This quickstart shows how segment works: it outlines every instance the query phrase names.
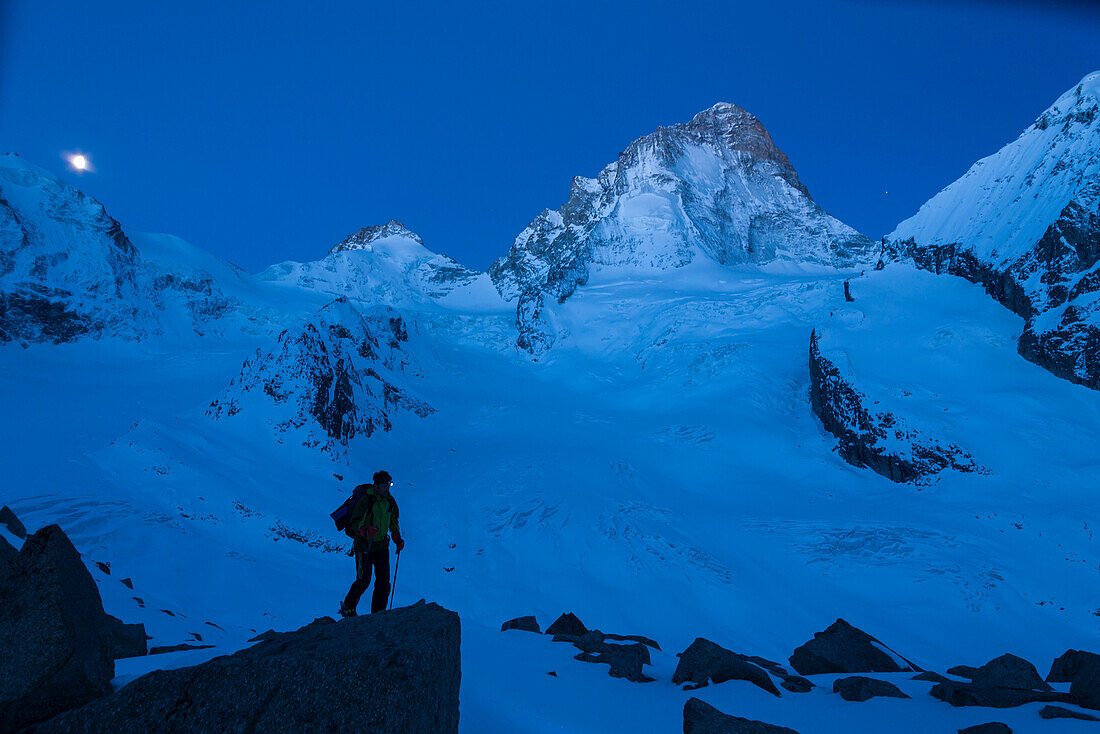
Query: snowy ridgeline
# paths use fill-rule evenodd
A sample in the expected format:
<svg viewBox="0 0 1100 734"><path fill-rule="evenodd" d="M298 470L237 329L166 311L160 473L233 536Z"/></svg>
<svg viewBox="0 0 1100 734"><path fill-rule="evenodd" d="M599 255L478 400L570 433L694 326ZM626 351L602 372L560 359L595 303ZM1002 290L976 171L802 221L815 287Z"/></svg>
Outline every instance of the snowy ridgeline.
<svg viewBox="0 0 1100 734"><path fill-rule="evenodd" d="M750 657L777 661L840 616L934 669L981 664L1009 651L1042 667L1069 648L1089 648L1100 626L1095 589L1100 560L1093 538L1100 396L1020 357L1017 344L1052 312L1022 313L985 277L929 262L978 263L995 277L1012 268L975 245L887 246L901 261L871 269L878 250L815 206L788 162L753 116L727 104L638 140L596 179L576 179L568 205L540 216L489 273L475 273L426 248L420 238L396 222L358 231L314 263L286 263L250 275L172 237L128 232L80 192L12 156L0 160L0 384L7 399L0 429L11 490L2 497L32 529L59 522L89 563L109 614L145 624L152 646L211 644L215 647L120 662L120 683L150 668L188 664L240 648L262 628L292 629L334 611L354 571L327 513L379 467L394 474L407 541L395 603L427 598L459 612L463 620L463 728L543 732L548 722L581 732L679 728L688 696L671 683L679 651L701 636ZM927 697L929 683L888 679L919 701L846 702L827 679L802 697L775 697L744 681L698 695L723 712L812 732L820 721L852 721L854 731L925 731L922 721L946 730L996 719ZM609 627L660 639L642 687L572 661L563 646L498 632L500 620L526 612L553 619L565 608ZM1087 84L1039 131L1092 141ZM1087 246L1072 268L1066 295L1080 314L1088 301ZM1036 702L999 717L1024 732L1038 717ZM1065 354L1091 365L1087 339Z"/></svg>

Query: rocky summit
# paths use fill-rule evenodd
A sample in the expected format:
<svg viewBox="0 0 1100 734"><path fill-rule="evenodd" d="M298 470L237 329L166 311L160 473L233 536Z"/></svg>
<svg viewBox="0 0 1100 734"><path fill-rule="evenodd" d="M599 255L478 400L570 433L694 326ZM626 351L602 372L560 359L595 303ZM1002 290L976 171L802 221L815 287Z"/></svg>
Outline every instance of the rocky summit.
<svg viewBox="0 0 1100 734"><path fill-rule="evenodd" d="M658 272L681 268L702 259L725 265L758 264L783 260L847 267L870 257L871 242L826 213L814 202L789 161L757 118L734 104L721 103L696 115L690 122L665 127L636 140L595 178L575 177L566 205L540 213L517 237L509 252L489 269L494 283L504 299L517 301L518 346L536 355L551 347L555 339L547 309L553 302L562 302L601 269Z"/></svg>

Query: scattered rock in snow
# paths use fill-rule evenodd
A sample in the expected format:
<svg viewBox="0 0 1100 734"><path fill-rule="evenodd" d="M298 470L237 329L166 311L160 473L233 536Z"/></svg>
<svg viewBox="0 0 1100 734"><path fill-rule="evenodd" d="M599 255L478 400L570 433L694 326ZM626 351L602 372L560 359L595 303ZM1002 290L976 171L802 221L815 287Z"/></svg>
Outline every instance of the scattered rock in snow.
<svg viewBox="0 0 1100 734"><path fill-rule="evenodd" d="M778 697L781 695L768 673L760 666L750 662L746 656L734 652L703 638L698 638L686 649L676 656L680 658L673 676L673 683L677 685L687 682L695 684L685 689L692 689L706 686L709 682L720 683L731 680L742 680L747 681Z"/></svg>
<svg viewBox="0 0 1100 734"><path fill-rule="evenodd" d="M507 621L502 624L501 631L512 629L533 632L537 634L541 632L535 616L531 615L512 619Z"/></svg>
<svg viewBox="0 0 1100 734"><path fill-rule="evenodd" d="M781 685L786 690L797 693L805 693L810 691L815 686L812 682L805 678L797 675L790 675L782 680Z"/></svg>
<svg viewBox="0 0 1100 734"><path fill-rule="evenodd" d="M683 730L684 734L799 734L794 729L728 715L722 712L697 698L692 697L685 703L683 715L684 719Z"/></svg>
<svg viewBox="0 0 1100 734"><path fill-rule="evenodd" d="M133 583L131 578L127 577L127 578L120 579L120 582L128 588L133 590Z"/></svg>
<svg viewBox="0 0 1100 734"><path fill-rule="evenodd" d="M587 628L583 624L573 613L563 613L544 633L552 636L561 634L581 636L588 632Z"/></svg>
<svg viewBox="0 0 1100 734"><path fill-rule="evenodd" d="M981 686L971 683L948 682L934 685L929 692L932 696L957 707L974 706L1005 708L1014 707L1033 702L1075 703L1071 695L1053 691L1040 691L1014 688Z"/></svg>
<svg viewBox="0 0 1100 734"><path fill-rule="evenodd" d="M957 730L958 734L1012 734L1012 729L1005 724L1000 722L989 722Z"/></svg>
<svg viewBox="0 0 1100 734"><path fill-rule="evenodd" d="M143 625L125 625L104 612L98 588L73 545L57 525L49 525L29 537L0 580L0 648L5 652L0 658L0 730L9 731L37 722L110 693L110 681L114 676L114 658L134 653L138 634L143 644L145 638Z"/></svg>
<svg viewBox="0 0 1100 734"><path fill-rule="evenodd" d="M18 538L24 539L28 536L25 528L14 512L9 506L5 505L0 510L0 524L4 525L9 531Z"/></svg>
<svg viewBox="0 0 1100 734"><path fill-rule="evenodd" d="M953 675L959 677L971 679L977 674L978 668L972 667L973 666L958 665L947 669L946 674Z"/></svg>
<svg viewBox="0 0 1100 734"><path fill-rule="evenodd" d="M149 649L148 655L156 655L191 650L206 649L214 647L213 645L196 645L188 643L179 644L167 646L155 646Z"/></svg>
<svg viewBox="0 0 1100 734"><path fill-rule="evenodd" d="M907 671L920 672L920 668L896 653L887 653L888 648L875 638L841 619L837 619L829 628L822 632L815 633L813 639L796 649L789 659L794 670L803 675L831 673L903 672Z"/></svg>
<svg viewBox="0 0 1100 734"><path fill-rule="evenodd" d="M1059 706L1047 705L1042 708L1039 712L1040 716L1045 719L1064 718L1077 719L1089 721L1100 721L1100 718L1087 714L1070 710Z"/></svg>
<svg viewBox="0 0 1100 734"><path fill-rule="evenodd" d="M609 672L610 677L622 678L639 683L651 682L655 679L642 673L642 666L650 664L651 660L648 646L641 643L626 645L610 643L602 643L596 652L584 651L574 657L578 660L594 663L608 663L610 667Z"/></svg>
<svg viewBox="0 0 1100 734"><path fill-rule="evenodd" d="M838 693L844 700L851 701L863 702L875 697L911 698L893 684L887 681L861 676L851 676L835 680L833 686L833 692Z"/></svg>
<svg viewBox="0 0 1100 734"><path fill-rule="evenodd" d="M1001 687L1049 691L1053 690L1039 675L1034 666L1027 661L1014 655L1006 654L992 660L974 671L971 679L974 684L985 687Z"/></svg>
<svg viewBox="0 0 1100 734"><path fill-rule="evenodd" d="M1070 649L1054 661L1046 680L1048 682L1066 682L1071 683L1082 672L1091 666L1100 666L1100 655L1090 652Z"/></svg>
<svg viewBox="0 0 1100 734"><path fill-rule="evenodd" d="M459 719L460 625L458 615L435 604L418 604L336 622L327 617L239 652L184 669L154 671L135 680L112 695L35 727L35 732L108 731L124 734L164 730L167 721L178 731L307 731L457 732Z"/></svg>

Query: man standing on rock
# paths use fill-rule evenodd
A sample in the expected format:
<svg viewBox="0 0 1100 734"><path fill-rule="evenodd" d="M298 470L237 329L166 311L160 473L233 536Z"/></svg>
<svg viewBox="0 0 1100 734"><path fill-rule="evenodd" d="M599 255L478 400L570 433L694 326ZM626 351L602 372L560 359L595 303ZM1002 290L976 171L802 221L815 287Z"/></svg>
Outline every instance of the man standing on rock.
<svg viewBox="0 0 1100 734"><path fill-rule="evenodd" d="M385 610L390 589L389 542L387 531L393 534L397 554L405 547L398 525L398 506L391 494L392 478L384 469L374 473L373 482L362 495L352 511L349 523L355 534L354 551L356 566L356 578L340 608L341 617L352 617L357 615L356 608L361 597L370 585L372 568L375 575L375 584L371 606L371 613Z"/></svg>

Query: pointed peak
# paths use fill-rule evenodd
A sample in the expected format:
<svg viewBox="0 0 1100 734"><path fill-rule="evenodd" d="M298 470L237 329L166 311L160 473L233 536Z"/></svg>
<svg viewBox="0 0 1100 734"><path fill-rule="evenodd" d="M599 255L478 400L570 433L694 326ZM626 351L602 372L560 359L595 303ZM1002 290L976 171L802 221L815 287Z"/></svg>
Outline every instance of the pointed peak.
<svg viewBox="0 0 1100 734"><path fill-rule="evenodd" d="M406 228L401 222L392 219L385 224L365 227L350 235L330 250L329 254L345 251L358 250L369 250L374 242L391 237L410 240L421 246L424 245L422 238L417 234Z"/></svg>

